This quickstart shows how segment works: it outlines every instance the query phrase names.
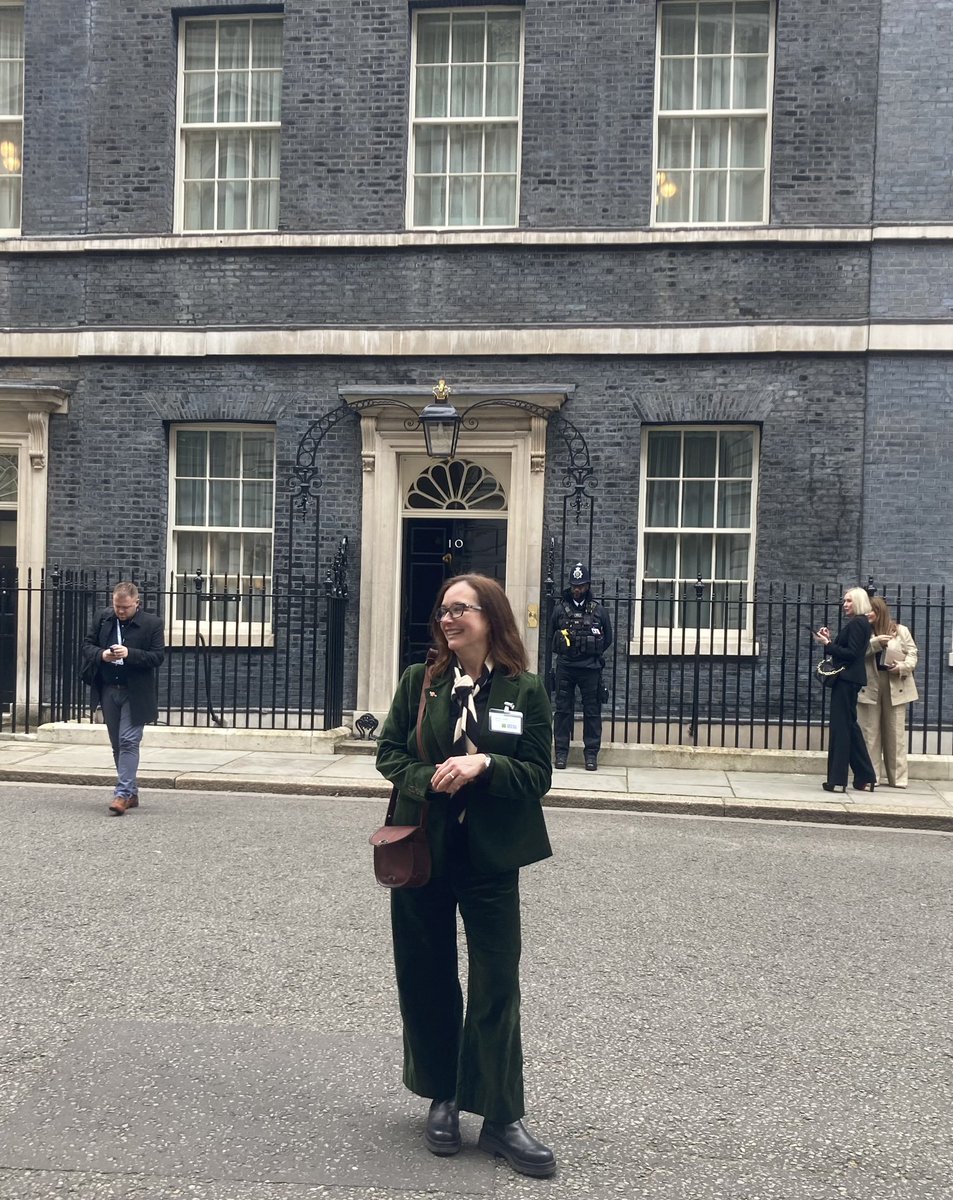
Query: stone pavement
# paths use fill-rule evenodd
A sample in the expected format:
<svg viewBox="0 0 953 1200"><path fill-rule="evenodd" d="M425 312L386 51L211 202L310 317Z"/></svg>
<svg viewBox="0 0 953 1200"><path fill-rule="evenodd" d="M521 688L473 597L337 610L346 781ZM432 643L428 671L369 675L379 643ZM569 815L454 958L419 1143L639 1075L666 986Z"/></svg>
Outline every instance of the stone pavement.
<svg viewBox="0 0 953 1200"><path fill-rule="evenodd" d="M873 794L852 791L829 795L820 788L825 758L823 752L705 750L688 747L604 747L597 773L584 771L578 749L571 752L569 770L555 772L546 806L669 812L709 816L750 817L953 830L953 758L911 756L911 781L906 790L881 787ZM139 779L143 788L330 796L388 796L390 788L374 769L373 743L346 741L344 729L329 733L149 728L144 738ZM42 726L37 736L0 739L0 780L111 785L115 778L103 725Z"/></svg>

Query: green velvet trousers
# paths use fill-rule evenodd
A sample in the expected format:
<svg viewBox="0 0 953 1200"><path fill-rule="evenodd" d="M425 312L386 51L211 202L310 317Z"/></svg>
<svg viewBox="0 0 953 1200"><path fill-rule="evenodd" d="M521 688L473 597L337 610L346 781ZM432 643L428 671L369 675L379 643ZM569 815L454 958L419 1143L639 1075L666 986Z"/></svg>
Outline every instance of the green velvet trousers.
<svg viewBox="0 0 953 1200"><path fill-rule="evenodd" d="M456 1098L459 1107L495 1122L509 1123L524 1116L519 975L521 944L518 871L478 876L465 861L434 862L434 875L424 888L392 891L392 928L404 1047L403 1082L415 1094L432 1099ZM468 961L468 988L465 1015L458 970L456 913L459 909L466 937Z"/></svg>

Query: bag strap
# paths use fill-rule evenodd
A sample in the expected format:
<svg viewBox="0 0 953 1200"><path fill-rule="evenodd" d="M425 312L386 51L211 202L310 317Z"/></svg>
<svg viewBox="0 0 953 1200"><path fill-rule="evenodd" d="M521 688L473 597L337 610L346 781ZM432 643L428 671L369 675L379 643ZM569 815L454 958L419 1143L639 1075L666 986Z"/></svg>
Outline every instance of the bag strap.
<svg viewBox="0 0 953 1200"><path fill-rule="evenodd" d="M418 756L423 762L421 728L426 699L426 694L431 682L433 671L433 665L437 656L437 651L431 648L427 652L418 708L416 727L416 739ZM384 824L392 825L397 802L399 790L395 783L392 789ZM426 827L428 803L425 799L421 806L421 813L420 828Z"/></svg>

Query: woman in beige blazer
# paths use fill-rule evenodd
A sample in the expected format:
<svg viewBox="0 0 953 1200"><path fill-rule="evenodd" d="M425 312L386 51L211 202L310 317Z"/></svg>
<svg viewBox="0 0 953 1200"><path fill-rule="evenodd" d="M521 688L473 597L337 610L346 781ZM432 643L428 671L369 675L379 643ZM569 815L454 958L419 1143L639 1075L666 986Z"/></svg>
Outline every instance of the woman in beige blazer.
<svg viewBox="0 0 953 1200"><path fill-rule="evenodd" d="M880 597L872 597L870 616L872 632L865 660L867 680L858 697L858 720L880 782L886 781L891 787L906 788L908 780L906 718L907 705L919 698L913 675L918 659L918 650L909 629L893 620L886 602Z"/></svg>

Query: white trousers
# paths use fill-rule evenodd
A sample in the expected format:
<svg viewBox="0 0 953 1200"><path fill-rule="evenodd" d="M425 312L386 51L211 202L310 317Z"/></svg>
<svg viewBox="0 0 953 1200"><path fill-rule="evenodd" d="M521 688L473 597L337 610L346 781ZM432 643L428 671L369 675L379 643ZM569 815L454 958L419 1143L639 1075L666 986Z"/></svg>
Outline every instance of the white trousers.
<svg viewBox="0 0 953 1200"><path fill-rule="evenodd" d="M885 682L878 690L878 700L874 703L858 703L858 722L866 742L873 766L878 776L878 782L883 782L884 773L889 786L907 787L908 778L906 723L907 704L892 705L889 686Z"/></svg>

